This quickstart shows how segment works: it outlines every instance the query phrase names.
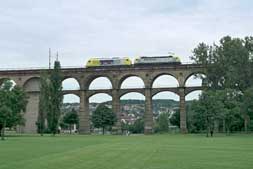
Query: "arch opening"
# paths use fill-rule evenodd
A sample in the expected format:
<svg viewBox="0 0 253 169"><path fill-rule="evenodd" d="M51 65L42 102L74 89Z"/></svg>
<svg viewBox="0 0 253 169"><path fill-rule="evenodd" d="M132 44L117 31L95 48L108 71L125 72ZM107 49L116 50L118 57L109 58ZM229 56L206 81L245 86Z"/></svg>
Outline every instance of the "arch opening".
<svg viewBox="0 0 253 169"><path fill-rule="evenodd" d="M89 90L93 90L106 89L112 89L112 84L109 78L105 77L100 77L93 79L89 85Z"/></svg>
<svg viewBox="0 0 253 169"><path fill-rule="evenodd" d="M121 118L120 120L121 122L122 129L125 133L128 129L132 133L143 133L144 131L144 124L145 104L145 97L143 94L135 92L131 92L125 94L120 97L120 106Z"/></svg>
<svg viewBox="0 0 253 169"><path fill-rule="evenodd" d="M206 78L206 75L202 73L195 73L191 75L186 79L185 84L186 87L199 87L203 86L204 79Z"/></svg>
<svg viewBox="0 0 253 169"><path fill-rule="evenodd" d="M177 87L179 86L179 82L178 81L174 76L165 74L164 75L160 75L156 77L153 81L152 86L152 88L164 88Z"/></svg>
<svg viewBox="0 0 253 169"><path fill-rule="evenodd" d="M66 94L64 95L63 96L63 103L61 107L60 126L60 131L63 133L77 133L79 126L79 117L78 117L80 105L80 97L74 94Z"/></svg>
<svg viewBox="0 0 253 169"><path fill-rule="evenodd" d="M112 101L112 96L108 95L110 94L104 93L98 93L96 94L95 94L89 97L89 103L100 103L98 104L104 103L110 101Z"/></svg>
<svg viewBox="0 0 253 169"><path fill-rule="evenodd" d="M80 97L78 95L72 94L64 94L63 97L63 103L80 103Z"/></svg>
<svg viewBox="0 0 253 169"><path fill-rule="evenodd" d="M80 86L78 81L74 78L66 78L68 79L64 79L62 82L62 89L65 90L80 90Z"/></svg>
<svg viewBox="0 0 253 169"><path fill-rule="evenodd" d="M141 88L145 88L145 86L144 82L140 77L136 76L130 76L126 78L121 82L120 87L122 89L126 89Z"/></svg>
<svg viewBox="0 0 253 169"><path fill-rule="evenodd" d="M164 91L156 94L152 97L153 114L153 118L155 126L155 132L179 132L180 122L179 123L180 119L179 118L180 114L179 102L180 98L179 95L173 92L168 91ZM165 124L166 122L167 124L167 125Z"/></svg>
<svg viewBox="0 0 253 169"><path fill-rule="evenodd" d="M201 95L203 91L201 90L196 90L194 91L193 91L189 93L185 96L185 99L186 101L199 100L199 98Z"/></svg>
<svg viewBox="0 0 253 169"><path fill-rule="evenodd" d="M90 119L92 118L93 113L97 108L99 105L103 105L111 109L112 109L112 98L109 94L103 93L98 93L96 94L95 94L89 97L89 109ZM91 132L97 133L98 134L102 134L103 132L101 128L95 128L91 120L90 120L90 124Z"/></svg>

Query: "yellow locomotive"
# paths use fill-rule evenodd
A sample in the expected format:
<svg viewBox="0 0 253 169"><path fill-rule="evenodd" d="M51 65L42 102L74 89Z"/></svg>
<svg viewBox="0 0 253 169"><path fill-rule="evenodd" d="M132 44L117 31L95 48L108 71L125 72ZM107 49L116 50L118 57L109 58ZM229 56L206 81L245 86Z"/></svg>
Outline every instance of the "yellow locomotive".
<svg viewBox="0 0 253 169"><path fill-rule="evenodd" d="M112 57L114 58L92 58L87 61L86 66L87 67L91 67L108 66L112 66L127 65L131 65L132 63L130 58L126 57L121 58L117 57Z"/></svg>

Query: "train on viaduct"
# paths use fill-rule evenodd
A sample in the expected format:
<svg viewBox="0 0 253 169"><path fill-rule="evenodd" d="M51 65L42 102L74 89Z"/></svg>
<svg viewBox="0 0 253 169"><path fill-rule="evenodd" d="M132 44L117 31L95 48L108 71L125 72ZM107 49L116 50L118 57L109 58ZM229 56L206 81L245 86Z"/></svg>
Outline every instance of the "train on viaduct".
<svg viewBox="0 0 253 169"><path fill-rule="evenodd" d="M180 99L180 129L183 134L187 132L185 101L186 95L195 90L202 90L204 86L186 87L185 84L188 78L193 75L201 73L201 74L205 74L205 70L203 66L198 64L185 64L171 65L158 64L150 66L137 65L127 66L91 67L92 68L62 68L62 72L64 79L73 78L79 83L80 89L74 90L64 90L62 94L72 94L76 95L80 98L79 123L79 134L86 134L90 133L90 127L89 98L94 95L100 93L106 93L112 97L112 111L116 114L118 121L115 127L120 129L120 118L121 114L120 109L120 97L131 92L137 92L142 94L145 96L144 131L147 134L153 132L154 123L153 125L152 97L160 92L169 91L178 95ZM20 131L26 133L36 133L36 123L38 116L38 109L40 89L40 73L46 69L25 69L23 70L0 70L0 86L4 79L9 79L15 81L16 84L24 89L29 97L26 112L24 113L25 125L20 128ZM179 85L176 87L156 88L152 88L152 85L156 78L162 75L169 75L175 77L177 80ZM142 79L144 83L144 88L136 88L124 89L120 87L124 80L132 76L136 76ZM91 90L89 87L93 80L100 77L106 77L111 81L112 87L111 89L97 89Z"/></svg>

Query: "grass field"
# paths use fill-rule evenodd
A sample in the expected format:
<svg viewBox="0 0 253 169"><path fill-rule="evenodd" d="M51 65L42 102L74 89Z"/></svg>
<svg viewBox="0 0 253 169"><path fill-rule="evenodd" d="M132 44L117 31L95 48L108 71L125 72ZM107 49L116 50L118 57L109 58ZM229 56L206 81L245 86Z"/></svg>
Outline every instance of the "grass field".
<svg viewBox="0 0 253 169"><path fill-rule="evenodd" d="M253 169L253 135L218 136L213 138L206 138L202 135L156 135L148 136L140 135L138 136L58 136L54 137L50 136L24 136L10 137L5 141L0 141L0 169Z"/></svg>

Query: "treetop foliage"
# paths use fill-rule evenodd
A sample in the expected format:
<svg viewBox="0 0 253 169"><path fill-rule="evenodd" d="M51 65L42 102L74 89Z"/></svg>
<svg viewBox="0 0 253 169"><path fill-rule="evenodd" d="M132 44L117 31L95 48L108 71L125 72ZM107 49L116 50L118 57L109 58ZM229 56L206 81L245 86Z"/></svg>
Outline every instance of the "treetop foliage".
<svg viewBox="0 0 253 169"><path fill-rule="evenodd" d="M193 56L190 58L197 63L202 64L207 66L207 80L208 86L214 89L222 89L227 88L236 89L242 91L248 88L252 84L253 78L252 56L253 52L253 37L246 37L243 39L237 38L233 38L229 36L224 36L219 42L219 44L208 45L204 43L200 43L193 51Z"/></svg>

